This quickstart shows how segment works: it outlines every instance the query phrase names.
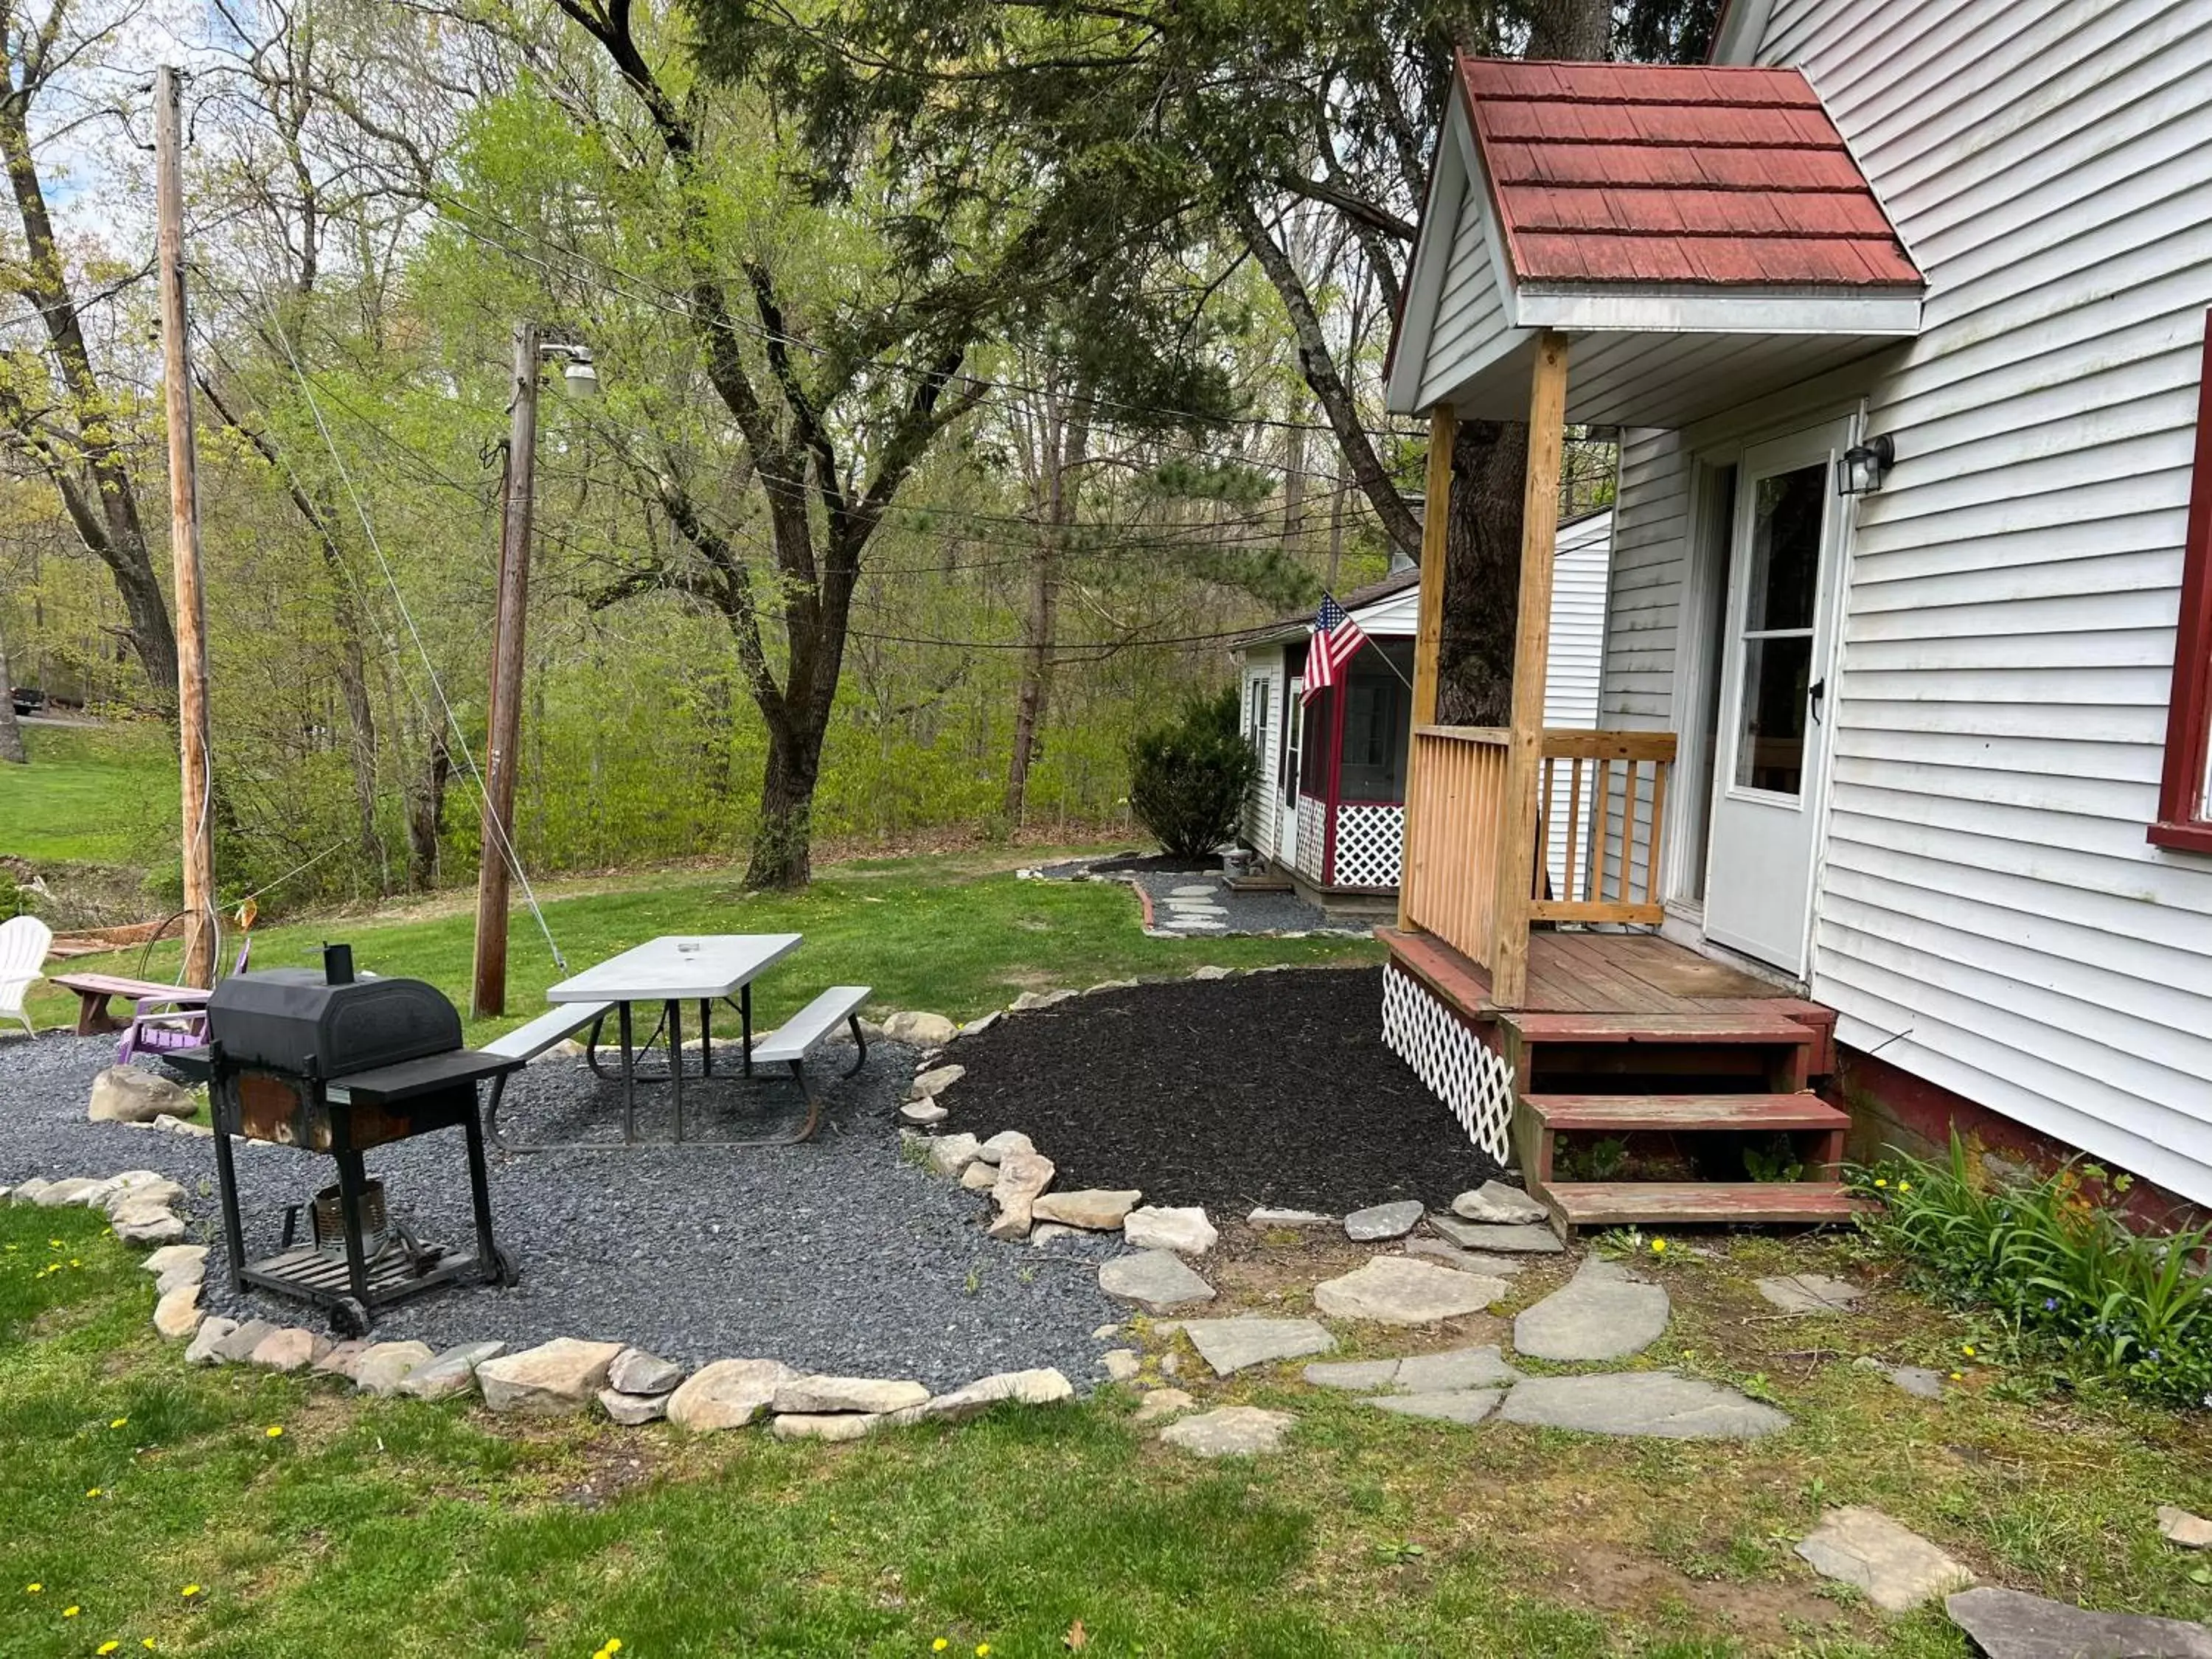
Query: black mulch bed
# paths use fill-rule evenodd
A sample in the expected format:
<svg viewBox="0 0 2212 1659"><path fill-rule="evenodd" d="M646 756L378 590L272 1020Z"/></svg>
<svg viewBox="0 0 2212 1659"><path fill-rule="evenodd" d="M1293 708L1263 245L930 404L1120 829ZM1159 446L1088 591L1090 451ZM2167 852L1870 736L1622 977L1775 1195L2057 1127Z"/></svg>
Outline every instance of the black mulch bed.
<svg viewBox="0 0 2212 1659"><path fill-rule="evenodd" d="M947 1131L1023 1130L1056 1164L1058 1189L1141 1188L1148 1203L1205 1206L1218 1219L1261 1205L1343 1212L1363 1206L1415 1196L1437 1207L1501 1169L1474 1146L1452 1115L1381 1042L1382 969L1291 970L1152 984L1091 995L999 1021L984 1032L958 1040L949 1054L967 1073L945 1096Z"/></svg>

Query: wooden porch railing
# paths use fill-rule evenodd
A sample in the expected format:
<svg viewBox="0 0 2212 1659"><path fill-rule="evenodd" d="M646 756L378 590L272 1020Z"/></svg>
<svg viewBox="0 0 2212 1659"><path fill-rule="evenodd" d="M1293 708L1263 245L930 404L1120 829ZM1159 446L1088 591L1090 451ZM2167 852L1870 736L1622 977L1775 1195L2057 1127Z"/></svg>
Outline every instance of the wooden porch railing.
<svg viewBox="0 0 2212 1659"><path fill-rule="evenodd" d="M1547 849L1563 848L1559 883L1547 894L1549 860L1540 860L1529 914L1531 921L1656 925L1664 919L1658 884L1667 788L1676 750L1675 734L1547 729L1543 737L1540 800L1547 820Z"/></svg>
<svg viewBox="0 0 2212 1659"><path fill-rule="evenodd" d="M1493 971L1509 943L1523 941L1533 921L1652 925L1663 918L1658 884L1666 793L1677 745L1674 734L1551 729L1542 733L1540 784L1527 823L1507 825L1510 734L1502 728L1417 726L1407 811L1410 863L1404 873L1406 919ZM1509 833L1534 842L1531 890L1500 898L1498 869Z"/></svg>

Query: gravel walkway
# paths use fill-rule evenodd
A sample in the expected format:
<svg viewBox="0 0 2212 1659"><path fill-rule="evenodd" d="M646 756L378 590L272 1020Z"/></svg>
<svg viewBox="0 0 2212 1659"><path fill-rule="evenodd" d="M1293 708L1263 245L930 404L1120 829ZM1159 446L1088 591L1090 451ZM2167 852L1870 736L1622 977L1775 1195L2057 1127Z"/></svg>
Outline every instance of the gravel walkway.
<svg viewBox="0 0 2212 1659"><path fill-rule="evenodd" d="M725 1357L773 1357L810 1370L912 1377L940 1389L995 1371L1056 1365L1081 1388L1097 1380L1097 1328L1127 1313L1099 1292L1089 1262L1120 1252L1118 1240L1062 1241L1051 1250L988 1239L980 1229L988 1195L965 1191L903 1161L892 1114L913 1070L913 1050L884 1043L856 1078L839 1080L834 1049L822 1089L830 1105L816 1141L796 1147L738 1152L701 1147L491 1158L495 1235L518 1263L521 1281L515 1288L455 1287L384 1311L374 1334L444 1345L487 1338L525 1346L562 1334L629 1341L689 1365ZM155 1169L185 1183L192 1238L210 1243L208 1305L212 1312L321 1326L307 1304L228 1290L209 1139L85 1120L90 1079L113 1060L114 1039L49 1035L34 1042L0 1039L0 1186L31 1176ZM464 1143L451 1130L370 1153L369 1172L386 1180L393 1215L422 1239L465 1245L471 1237ZM519 1139L612 1123L616 1091L574 1060L534 1065L511 1085L502 1123ZM237 1156L251 1250L276 1249L284 1208L335 1177L329 1160L242 1143ZM753 1085L753 1110L729 1113L732 1133L760 1133L760 1108L781 1122L795 1099L787 1085ZM687 1088L687 1117L696 1127L743 1088L720 1080ZM661 1131L667 1089L644 1091L641 1127Z"/></svg>
<svg viewBox="0 0 2212 1659"><path fill-rule="evenodd" d="M1130 878L1151 898L1154 933L1194 938L1323 932L1357 934L1371 931L1371 926L1333 921L1320 908L1304 902L1291 890L1242 890L1230 888L1218 874L1139 872Z"/></svg>

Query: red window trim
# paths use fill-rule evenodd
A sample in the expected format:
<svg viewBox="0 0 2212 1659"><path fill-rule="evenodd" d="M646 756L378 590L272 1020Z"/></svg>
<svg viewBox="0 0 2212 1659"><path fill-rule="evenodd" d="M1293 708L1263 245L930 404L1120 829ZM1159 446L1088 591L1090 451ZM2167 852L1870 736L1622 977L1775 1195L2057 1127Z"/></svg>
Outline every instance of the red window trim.
<svg viewBox="0 0 2212 1659"><path fill-rule="evenodd" d="M2212 738L2212 313L2208 313L2191 497L2186 524L2185 558L2159 819L2147 832L2151 843L2179 850L2212 854L2212 821L2203 816L2208 763L2208 740Z"/></svg>

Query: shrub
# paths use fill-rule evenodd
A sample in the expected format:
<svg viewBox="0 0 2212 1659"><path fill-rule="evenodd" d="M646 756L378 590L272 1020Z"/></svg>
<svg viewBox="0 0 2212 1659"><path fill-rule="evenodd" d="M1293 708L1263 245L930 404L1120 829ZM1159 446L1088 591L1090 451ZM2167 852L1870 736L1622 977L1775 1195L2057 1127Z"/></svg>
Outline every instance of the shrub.
<svg viewBox="0 0 2212 1659"><path fill-rule="evenodd" d="M1899 1158L1856 1177L1861 1193L1881 1205L1866 1224L1887 1245L1916 1262L1937 1289L1957 1301L1990 1304L2029 1342L2041 1345L2079 1374L2105 1377L2147 1397L2173 1404L2212 1407L2212 1280L2204 1271L2212 1226L2156 1237L2138 1234L2093 1193L2126 1191L2130 1177L2109 1178L2096 1166L2069 1164L2050 1177L2001 1184L1978 1176L1954 1130L1947 1161Z"/></svg>
<svg viewBox="0 0 2212 1659"><path fill-rule="evenodd" d="M1258 760L1238 727L1238 698L1233 688L1214 695L1197 695L1186 701L1176 720L1138 732L1132 742L1130 802L1133 813L1170 854L1202 858L1234 834L1258 770Z"/></svg>

